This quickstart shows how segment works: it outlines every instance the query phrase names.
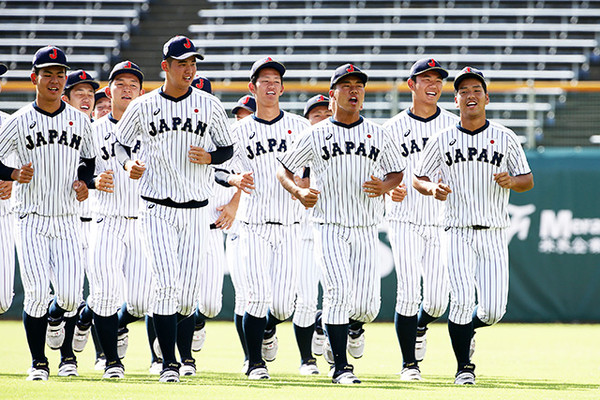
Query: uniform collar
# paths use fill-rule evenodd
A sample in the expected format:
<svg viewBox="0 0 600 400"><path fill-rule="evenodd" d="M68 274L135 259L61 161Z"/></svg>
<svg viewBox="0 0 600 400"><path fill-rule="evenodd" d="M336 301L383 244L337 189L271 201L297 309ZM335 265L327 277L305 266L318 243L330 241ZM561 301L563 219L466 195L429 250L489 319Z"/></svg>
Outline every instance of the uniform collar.
<svg viewBox="0 0 600 400"><path fill-rule="evenodd" d="M463 132L472 136L474 136L488 128L490 123L489 124L489 120L486 119L486 120L485 124L481 127L473 131L471 131L462 127L459 122L456 126L461 132Z"/></svg>
<svg viewBox="0 0 600 400"><path fill-rule="evenodd" d="M170 96L163 92L163 87L161 86L159 90L159 94L166 99L171 101L178 102L183 100L190 96L192 92L192 89L191 85L188 89L187 93L177 98Z"/></svg>
<svg viewBox="0 0 600 400"><path fill-rule="evenodd" d="M61 100L61 102L60 106L56 112L50 113L38 107L36 102L34 100L33 104L33 108L38 112L44 115L51 117L53 117L61 113L66 107L66 106L65 102Z"/></svg>
<svg viewBox="0 0 600 400"><path fill-rule="evenodd" d="M268 125L271 125L277 122L283 118L284 116L284 112L280 110L280 114L272 120L268 121L257 117L256 114L252 114L252 118L257 122Z"/></svg>
<svg viewBox="0 0 600 400"><path fill-rule="evenodd" d="M441 109L440 108L436 106L436 112L431 116L427 118L423 118L419 116L418 116L411 112L410 107L407 111L407 114L412 118L418 121L423 122L428 122L436 118L440 115L441 111Z"/></svg>

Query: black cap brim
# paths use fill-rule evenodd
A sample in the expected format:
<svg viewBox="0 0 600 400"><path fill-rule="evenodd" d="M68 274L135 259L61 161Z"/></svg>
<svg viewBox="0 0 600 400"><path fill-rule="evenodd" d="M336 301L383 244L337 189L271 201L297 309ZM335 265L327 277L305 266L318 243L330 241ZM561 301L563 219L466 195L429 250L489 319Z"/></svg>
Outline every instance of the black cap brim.
<svg viewBox="0 0 600 400"><path fill-rule="evenodd" d="M251 78L257 77L259 73L262 69L267 68L272 68L278 71L281 77L282 75L282 78L286 71L285 67L280 63L276 61L269 61L261 65L252 73Z"/></svg>
<svg viewBox="0 0 600 400"><path fill-rule="evenodd" d="M484 78L478 74L474 73L470 72L472 73L464 73L460 75L455 79L453 85L456 92L457 90L458 92L460 83L465 79L470 78L474 78L480 81L485 91L487 92L487 83L486 83Z"/></svg>
<svg viewBox="0 0 600 400"><path fill-rule="evenodd" d="M109 76L109 82L112 82L118 75L126 73L129 73L134 75L139 79L140 83L143 83L144 77L143 73L141 71L134 69L121 69L123 70L118 70Z"/></svg>
<svg viewBox="0 0 600 400"><path fill-rule="evenodd" d="M410 76L410 78L414 78L412 77L417 76L429 71L435 71L439 73L440 73L442 79L445 79L449 76L448 71L440 67L433 67L426 69Z"/></svg>
<svg viewBox="0 0 600 400"><path fill-rule="evenodd" d="M4 64L0 63L0 75L1 75L5 74L8 70L8 67Z"/></svg>
<svg viewBox="0 0 600 400"><path fill-rule="evenodd" d="M58 66L66 68L67 70L71 68L65 64L57 63L44 63L46 64L33 65L33 67L39 69L46 68L54 66Z"/></svg>
<svg viewBox="0 0 600 400"><path fill-rule="evenodd" d="M188 58L193 56L197 58L197 59L204 60L204 58L200 53L196 52L188 52L176 57L171 55L172 56L166 57L168 58L172 58L178 60L184 60Z"/></svg>
<svg viewBox="0 0 600 400"><path fill-rule="evenodd" d="M309 113L315 108L321 106L329 107L329 100L324 100L322 101L316 102L306 109L304 113L304 117L307 118Z"/></svg>
<svg viewBox="0 0 600 400"><path fill-rule="evenodd" d="M353 72L349 72L338 77L335 81L331 82L330 87L331 89L343 78L354 75L355 76L359 77L365 86L368 80L368 77L364 72L354 71Z"/></svg>
<svg viewBox="0 0 600 400"><path fill-rule="evenodd" d="M87 84L91 85L94 91L98 90L100 88L100 84L96 81L92 80L81 80L67 87L65 87L65 90L67 90L71 89L76 86L80 84Z"/></svg>

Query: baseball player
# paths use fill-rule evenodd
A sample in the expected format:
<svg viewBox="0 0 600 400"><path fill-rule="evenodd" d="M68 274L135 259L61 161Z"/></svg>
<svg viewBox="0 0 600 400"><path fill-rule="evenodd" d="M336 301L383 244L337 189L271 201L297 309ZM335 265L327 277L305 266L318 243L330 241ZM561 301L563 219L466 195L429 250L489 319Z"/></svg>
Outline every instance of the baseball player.
<svg viewBox="0 0 600 400"><path fill-rule="evenodd" d="M256 112L256 101L253 96L245 95L239 99L236 105L232 110L232 114L235 116L238 121Z"/></svg>
<svg viewBox="0 0 600 400"><path fill-rule="evenodd" d="M314 255L312 216L312 211L307 211L301 225L300 264L294 314L293 318L294 330L301 357L301 364L299 370L301 375L314 375L320 374L313 354L322 356L322 347L326 337L321 327L316 326L316 321L318 298L319 270ZM322 95L316 95L308 100L305 106L303 115L313 125L332 116L332 112L329 108L329 98ZM309 168L306 168L302 180L297 180L301 187L310 187Z"/></svg>
<svg viewBox="0 0 600 400"><path fill-rule="evenodd" d="M13 294L15 264L14 249L14 224L13 215L11 212L11 201L9 200L11 196L13 183L10 181L0 181L0 274L2 278L0 285L0 315L8 310L12 304ZM11 115L0 111L0 126ZM8 67L4 64L0 64L0 76L4 74L8 71Z"/></svg>
<svg viewBox="0 0 600 400"><path fill-rule="evenodd" d="M456 125L458 117L447 111L440 109L437 104L442 92L443 81L449 74L435 59L428 58L419 60L413 64L407 84L412 94L412 105L384 124L400 147L401 151L400 155L408 162L404 180L410 180L409 184L402 184L394 190L392 199L404 200L400 202L387 202L391 206L387 215L390 222L389 236L394 258L398 283L395 320L395 327L403 358L403 365L400 375L402 380L420 380L421 376L418 362L423 359L425 351L427 325L442 315L448 306L449 290L445 254L442 249L440 219L442 203L431 198L421 196L412 186L412 176L427 141L438 131ZM421 279L423 283L423 300L421 304Z"/></svg>
<svg viewBox="0 0 600 400"><path fill-rule="evenodd" d="M213 175L210 164L219 164L232 157L233 147L227 124L227 117L221 104L215 97L189 87L196 73L196 59L203 59L190 39L184 36L174 36L164 46L161 67L165 72L164 86L132 102L117 125L115 136L121 145L133 147L140 135L144 160L123 160L124 167L132 177L141 175L140 190L143 211L142 222L146 244L156 283L156 299L152 307L155 328L163 359L163 367L159 382L179 382L179 366L175 354L178 321L190 316L194 311L200 288L200 269L203 264L197 255L205 252L209 226L205 209L211 194ZM216 150L207 153L208 146L215 146Z"/></svg>
<svg viewBox="0 0 600 400"><path fill-rule="evenodd" d="M300 136L291 152L282 156L278 177L283 186L306 207L314 207L315 246L322 272L324 295L323 320L328 337L334 363L332 382L340 384L360 384L346 356L350 321L362 332L362 324L372 321L378 314L380 306L380 279L377 267L377 245L378 241L377 224L383 219L384 205L381 195L391 190L401 182L405 161L397 156L400 151L386 130L359 115L364 100L367 75L354 65L346 63L335 70L332 77L329 94L333 117L317 124ZM311 170L311 188L302 188L295 183L293 172L303 166L309 166Z"/></svg>
<svg viewBox="0 0 600 400"><path fill-rule="evenodd" d="M48 361L44 352L44 336L50 348L57 349L61 347L65 338L64 315L75 311L82 297L83 278L81 232L79 217L79 202L87 198L87 183L91 181L94 167L95 151L89 118L61 100L61 96L66 83L67 60L63 51L54 45L38 49L34 57L31 79L36 88L36 98L34 102L24 107L4 122L0 130L0 160L14 152L19 168L9 168L0 163L0 180L17 180L16 191L17 235L16 244L25 296L23 321L32 358L32 364L27 380L47 380L49 373ZM60 360L62 364L73 364L74 360ZM54 290L54 297L50 297L50 282Z"/></svg>
<svg viewBox="0 0 600 400"><path fill-rule="evenodd" d="M414 187L421 193L446 202L444 221L448 238L448 269L451 292L451 300L448 326L453 348L457 361L455 384L475 384L475 366L470 359L470 345L475 329L497 323L505 313L508 291L508 247L506 229L510 223L507 209L510 191L523 192L533 188L533 177L523 150L515 134L510 130L486 119L485 107L489 102L486 82L481 71L472 67L465 67L454 79L455 102L460 111L460 123L441 131L428 141L419 165L415 171ZM438 171L441 177L436 180Z"/></svg>
<svg viewBox="0 0 600 400"><path fill-rule="evenodd" d="M94 96L95 100L93 111L93 119L97 120L111 112L111 101L106 94L107 85L106 87L101 88L96 91Z"/></svg>
<svg viewBox="0 0 600 400"><path fill-rule="evenodd" d="M239 219L242 223L240 234L240 250L244 253L243 260L248 281L248 297L243 322L243 330L248 352L249 367L246 373L249 379L270 379L265 361L274 361L278 348L278 340L276 334L276 325L289 317L293 311L297 272L295 244L302 212L300 203L291 198L277 182L276 173L278 164L276 156L286 153L295 135L309 126L304 118L279 110L279 98L284 92L283 79L286 67L269 57L255 61L251 69L249 89L256 99L256 113L235 123L232 131L236 141L236 152L237 170L245 172L236 175L234 185L250 195L243 196Z"/></svg>

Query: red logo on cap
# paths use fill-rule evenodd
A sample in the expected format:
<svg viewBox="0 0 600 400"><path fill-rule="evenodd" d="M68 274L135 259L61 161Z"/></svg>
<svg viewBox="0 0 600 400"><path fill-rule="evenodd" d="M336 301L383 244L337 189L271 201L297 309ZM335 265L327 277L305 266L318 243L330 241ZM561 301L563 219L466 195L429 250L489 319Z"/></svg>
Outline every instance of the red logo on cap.
<svg viewBox="0 0 600 400"><path fill-rule="evenodd" d="M265 62L269 62L273 61L271 57L267 57L265 60Z"/></svg>
<svg viewBox="0 0 600 400"><path fill-rule="evenodd" d="M82 71L80 75L78 76L83 80L87 79L87 75L85 71Z"/></svg>
<svg viewBox="0 0 600 400"><path fill-rule="evenodd" d="M472 68L468 67L466 69L465 67L465 71L468 73L471 73L471 69Z"/></svg>
<svg viewBox="0 0 600 400"><path fill-rule="evenodd" d="M128 68L126 69L132 68L131 62L129 60L124 66L124 68Z"/></svg>
<svg viewBox="0 0 600 400"><path fill-rule="evenodd" d="M325 96L321 95L320 96L318 99L318 101L324 101L324 97Z"/></svg>
<svg viewBox="0 0 600 400"><path fill-rule="evenodd" d="M189 39L186 38L186 43L184 43L184 47L188 49L191 48L191 41L190 43Z"/></svg>
<svg viewBox="0 0 600 400"><path fill-rule="evenodd" d="M243 104L246 105L249 103L250 97L248 96L246 96L243 101Z"/></svg>
<svg viewBox="0 0 600 400"><path fill-rule="evenodd" d="M57 49L55 48L51 49L53 50L52 53L50 53L49 57L52 59L56 59L57 57Z"/></svg>
<svg viewBox="0 0 600 400"><path fill-rule="evenodd" d="M350 72L354 72L355 70L354 66L351 63L350 66L345 70L350 73Z"/></svg>
<svg viewBox="0 0 600 400"><path fill-rule="evenodd" d="M198 89L202 89L204 85L204 81L202 80L200 80L196 85L196 86Z"/></svg>
<svg viewBox="0 0 600 400"><path fill-rule="evenodd" d="M436 65L436 61L434 59L430 59L432 60L427 64L431 67L435 67Z"/></svg>

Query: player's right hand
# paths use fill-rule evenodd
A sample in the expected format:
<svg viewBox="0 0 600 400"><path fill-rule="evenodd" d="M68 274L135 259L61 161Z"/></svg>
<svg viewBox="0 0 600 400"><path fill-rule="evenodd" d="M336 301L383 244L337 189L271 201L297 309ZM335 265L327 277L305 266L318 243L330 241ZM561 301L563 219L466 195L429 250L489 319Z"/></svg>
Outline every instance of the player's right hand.
<svg viewBox="0 0 600 400"><path fill-rule="evenodd" d="M8 200L11 196L12 190L12 186L13 182L11 181L0 181L0 200Z"/></svg>
<svg viewBox="0 0 600 400"><path fill-rule="evenodd" d="M246 172L241 174L233 174L229 176L228 183L233 186L239 189L248 194L255 189L254 183L253 172Z"/></svg>
<svg viewBox="0 0 600 400"><path fill-rule="evenodd" d="M23 184L28 183L32 180L34 172L31 161L30 163L23 165L20 169L16 170L14 170L12 174L12 178L16 181Z"/></svg>
<svg viewBox="0 0 600 400"><path fill-rule="evenodd" d="M441 180L440 180L434 189L433 195L435 199L442 201L446 201L448 194L452 193L452 191L449 186L441 182Z"/></svg>
<svg viewBox="0 0 600 400"><path fill-rule="evenodd" d="M392 201L397 202L402 202L406 196L407 194L406 184L401 184L400 185L393 189L391 193L391 195Z"/></svg>
<svg viewBox="0 0 600 400"><path fill-rule="evenodd" d="M113 176L114 172L112 170L108 170L103 172L95 178L95 185L96 189L109 193L113 193L114 183Z"/></svg>
<svg viewBox="0 0 600 400"><path fill-rule="evenodd" d="M145 163L139 160L130 160L126 162L125 166L125 170L129 172L129 177L136 180L141 178L146 168Z"/></svg>
<svg viewBox="0 0 600 400"><path fill-rule="evenodd" d="M319 190L312 188L300 188L296 197L302 204L304 206L308 209L313 207L316 203L318 199L318 195L321 194Z"/></svg>

